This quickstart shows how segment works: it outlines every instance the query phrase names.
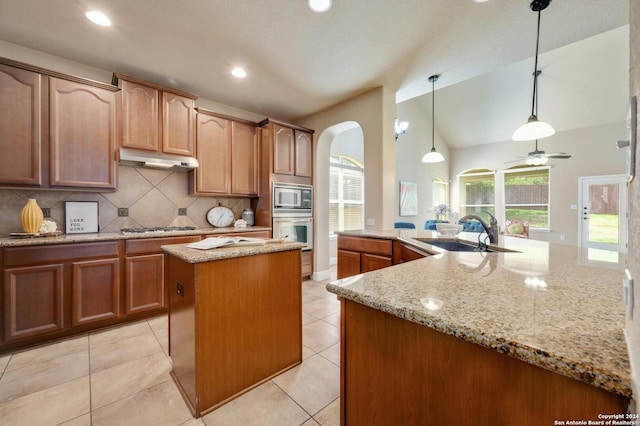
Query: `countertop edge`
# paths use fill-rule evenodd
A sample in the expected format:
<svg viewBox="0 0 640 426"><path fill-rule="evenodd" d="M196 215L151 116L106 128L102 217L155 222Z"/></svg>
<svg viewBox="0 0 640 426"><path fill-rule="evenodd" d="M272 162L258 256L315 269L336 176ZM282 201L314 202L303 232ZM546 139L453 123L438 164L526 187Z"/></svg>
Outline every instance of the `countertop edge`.
<svg viewBox="0 0 640 426"><path fill-rule="evenodd" d="M281 243L270 243L262 245L237 246L221 247L205 250L188 248L186 244L181 244L164 245L160 248L167 254L173 255L187 263L194 264L204 263L208 262L263 254L302 249L306 244L294 242L283 242Z"/></svg>

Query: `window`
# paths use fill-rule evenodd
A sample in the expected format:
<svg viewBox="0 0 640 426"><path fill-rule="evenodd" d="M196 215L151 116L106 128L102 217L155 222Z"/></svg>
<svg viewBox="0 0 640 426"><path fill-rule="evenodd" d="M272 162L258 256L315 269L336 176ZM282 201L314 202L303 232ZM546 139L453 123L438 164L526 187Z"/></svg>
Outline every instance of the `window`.
<svg viewBox="0 0 640 426"><path fill-rule="evenodd" d="M448 183L444 179L440 178L435 178L432 183L432 202L433 206L445 205L449 205L448 196Z"/></svg>
<svg viewBox="0 0 640 426"><path fill-rule="evenodd" d="M521 220L528 221L531 228L545 229L549 229L549 167L537 167L519 166L504 171L505 176L504 180L505 200L505 220Z"/></svg>
<svg viewBox="0 0 640 426"><path fill-rule="evenodd" d="M460 217L470 214L475 214L483 218L488 222L490 219L488 215L484 214L484 210L494 214L495 208L495 172L484 169L477 169L475 170L470 170L459 175L460 201Z"/></svg>
<svg viewBox="0 0 640 426"><path fill-rule="evenodd" d="M364 170L362 164L355 160L349 157L340 155L341 156L331 156L330 161L329 213L330 233L338 231L356 230L364 228Z"/></svg>

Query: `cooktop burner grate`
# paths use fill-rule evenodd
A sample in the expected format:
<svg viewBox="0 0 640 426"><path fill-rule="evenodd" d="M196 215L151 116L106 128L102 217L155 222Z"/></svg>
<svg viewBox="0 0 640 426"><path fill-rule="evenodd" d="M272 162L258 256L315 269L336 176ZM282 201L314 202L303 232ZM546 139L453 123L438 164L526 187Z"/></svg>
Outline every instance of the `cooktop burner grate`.
<svg viewBox="0 0 640 426"><path fill-rule="evenodd" d="M122 228L121 231L122 234L128 234L149 233L175 232L184 231L192 231L197 228L190 226L186 226L184 227L157 227L135 228Z"/></svg>

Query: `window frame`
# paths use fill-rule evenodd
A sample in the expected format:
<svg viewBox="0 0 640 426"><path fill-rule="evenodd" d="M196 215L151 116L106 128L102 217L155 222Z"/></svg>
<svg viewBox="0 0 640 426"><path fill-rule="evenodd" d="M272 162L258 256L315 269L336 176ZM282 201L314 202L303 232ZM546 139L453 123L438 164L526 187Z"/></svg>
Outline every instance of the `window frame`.
<svg viewBox="0 0 640 426"><path fill-rule="evenodd" d="M330 181L334 169L338 171L338 199L331 198L331 181L329 184L329 204L331 212L331 205L338 204L338 223L339 221L338 232L344 231L344 213L345 201L350 205L360 205L364 206L365 185L364 174L364 167L361 162L349 156L341 155L330 156L329 175ZM362 199L360 200L344 200L344 179L345 173L360 177L361 183L361 189ZM361 229L364 229L364 208L362 208ZM335 235L335 230L331 231L331 218L329 218L329 235ZM331 161L335 159L338 161Z"/></svg>
<svg viewBox="0 0 640 426"><path fill-rule="evenodd" d="M503 183L502 187L503 195L503 203L502 210L503 218L507 221L507 208L515 206L538 207L543 206L547 206L547 227L532 226L529 222L530 230L533 230L543 232L547 232L551 231L551 167L547 165L533 166L523 165L525 166L515 166L511 168L502 170L503 176ZM515 173L519 173L537 171L541 170L546 170L548 182L547 187L547 204L511 204L507 202L507 192L506 187L507 175Z"/></svg>
<svg viewBox="0 0 640 426"><path fill-rule="evenodd" d="M465 172L460 173L457 175L458 181L458 198L459 196L458 208L461 217L465 216L464 211L467 215L467 208L471 207L475 208L477 207L483 210L493 211L494 216L496 211L496 171L488 169L472 169ZM463 183L464 177L471 177L475 176L493 176L493 204L463 204L462 201L463 197L466 202L466 189Z"/></svg>

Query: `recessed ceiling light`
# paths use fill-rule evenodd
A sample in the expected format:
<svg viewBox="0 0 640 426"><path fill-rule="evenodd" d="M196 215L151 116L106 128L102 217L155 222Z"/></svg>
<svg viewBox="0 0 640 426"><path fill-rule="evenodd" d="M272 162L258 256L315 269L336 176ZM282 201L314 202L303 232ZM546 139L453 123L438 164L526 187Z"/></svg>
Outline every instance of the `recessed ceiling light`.
<svg viewBox="0 0 640 426"><path fill-rule="evenodd" d="M310 8L314 11L320 13L326 12L327 11L331 8L332 4L332 0L309 0L308 3Z"/></svg>
<svg viewBox="0 0 640 426"><path fill-rule="evenodd" d="M482 3L490 1L488 0L474 0L474 2L478 3Z"/></svg>
<svg viewBox="0 0 640 426"><path fill-rule="evenodd" d="M238 78L245 78L247 75L246 71L242 68L238 67L235 67L231 72L232 75Z"/></svg>
<svg viewBox="0 0 640 426"><path fill-rule="evenodd" d="M103 13L99 11L88 11L90 12L86 12L86 17L94 23L98 25L106 27L111 26L111 22L109 18Z"/></svg>

